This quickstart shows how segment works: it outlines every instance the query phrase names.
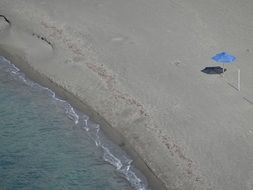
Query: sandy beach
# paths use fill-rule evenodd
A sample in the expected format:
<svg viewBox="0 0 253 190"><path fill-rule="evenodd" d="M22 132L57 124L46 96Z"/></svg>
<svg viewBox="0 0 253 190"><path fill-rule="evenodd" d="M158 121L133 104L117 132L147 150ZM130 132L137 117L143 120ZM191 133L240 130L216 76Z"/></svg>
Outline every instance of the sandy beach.
<svg viewBox="0 0 253 190"><path fill-rule="evenodd" d="M116 0L76 0L72 1L62 0L0 0L0 53L20 68L32 79L52 89L79 109L98 121L106 134L130 154L134 159L134 164L147 176L151 189L204 190L216 189L221 190L253 190L253 66L252 62L253 58L253 2L249 0L237 1L215 0L211 1L189 0L172 1L158 0L134 0L130 1ZM236 63L226 66L225 76L204 74L201 70L210 66L221 66L211 60L212 55L225 50L237 57ZM237 90L237 69L241 69L241 91Z"/></svg>

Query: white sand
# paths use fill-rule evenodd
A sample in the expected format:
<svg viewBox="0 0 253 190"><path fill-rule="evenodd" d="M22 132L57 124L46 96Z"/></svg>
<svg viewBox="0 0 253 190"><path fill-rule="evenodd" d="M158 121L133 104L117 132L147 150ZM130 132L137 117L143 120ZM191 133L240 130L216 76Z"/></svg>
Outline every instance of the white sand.
<svg viewBox="0 0 253 190"><path fill-rule="evenodd" d="M253 190L253 63L253 0L214 0L210 1L196 0L90 0L22 0L0 0L0 13L10 20L11 26L6 25L4 18L0 20L0 51L11 59L20 58L26 60L33 70L42 74L77 97L108 123L110 127L124 138L131 150L136 152L148 167L168 189L197 190L209 189L226 190ZM219 51L228 51L237 57L236 64L227 66L228 70L223 78L218 75L208 75L199 71L208 66L218 66L209 58ZM241 68L241 91L236 91L237 68Z"/></svg>

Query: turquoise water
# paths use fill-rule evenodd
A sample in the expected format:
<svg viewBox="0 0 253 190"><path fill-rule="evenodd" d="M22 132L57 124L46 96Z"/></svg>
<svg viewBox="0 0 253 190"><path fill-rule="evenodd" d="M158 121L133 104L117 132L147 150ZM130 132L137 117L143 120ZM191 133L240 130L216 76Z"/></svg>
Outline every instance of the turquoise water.
<svg viewBox="0 0 253 190"><path fill-rule="evenodd" d="M72 108L67 102L56 97L52 91L33 82L28 79L14 66L0 56L0 189L3 190L51 190L76 190L80 189L85 190L128 190L135 189L142 190L147 189L145 179L135 168L131 166L131 159L118 147L105 137L99 129L99 125L89 120L88 116L81 113Z"/></svg>

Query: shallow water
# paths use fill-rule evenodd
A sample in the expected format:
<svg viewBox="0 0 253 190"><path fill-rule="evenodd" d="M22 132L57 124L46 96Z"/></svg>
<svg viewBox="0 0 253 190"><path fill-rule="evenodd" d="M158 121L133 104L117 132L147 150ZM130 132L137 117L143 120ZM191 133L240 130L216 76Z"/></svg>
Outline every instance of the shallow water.
<svg viewBox="0 0 253 190"><path fill-rule="evenodd" d="M87 116L73 109L67 102L56 97L52 91L37 84L26 78L16 67L0 56L0 189L13 190L15 189L34 190L44 189L51 190L63 189L74 190L80 189L85 190L126 190L135 189L142 190L147 189L145 179L136 169L131 166L131 160L120 148L115 145L102 134L98 125L90 120Z"/></svg>

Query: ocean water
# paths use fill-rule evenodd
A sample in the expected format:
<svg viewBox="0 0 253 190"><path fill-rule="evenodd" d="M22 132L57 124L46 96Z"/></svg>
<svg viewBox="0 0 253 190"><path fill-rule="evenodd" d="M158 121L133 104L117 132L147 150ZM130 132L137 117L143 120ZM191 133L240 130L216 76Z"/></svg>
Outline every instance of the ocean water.
<svg viewBox="0 0 253 190"><path fill-rule="evenodd" d="M144 190L148 189L146 181L142 174L131 165L132 161L127 154L105 137L96 123L90 120L88 116L76 110L67 102L57 97L54 92L30 80L12 64L2 57L0 57L0 189L3 190L92 190Z"/></svg>

